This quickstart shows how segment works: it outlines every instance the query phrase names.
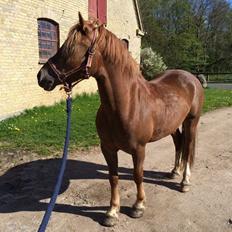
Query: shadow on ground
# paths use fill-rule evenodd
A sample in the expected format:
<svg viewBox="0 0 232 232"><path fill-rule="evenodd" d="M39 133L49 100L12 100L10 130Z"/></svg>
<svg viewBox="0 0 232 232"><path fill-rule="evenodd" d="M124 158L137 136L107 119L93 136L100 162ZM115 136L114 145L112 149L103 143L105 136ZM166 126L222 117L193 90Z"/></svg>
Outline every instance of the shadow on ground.
<svg viewBox="0 0 232 232"><path fill-rule="evenodd" d="M45 211L47 207L47 203L40 201L44 199L50 198L52 194L60 164L61 159L49 159L45 160L39 160L19 165L10 169L1 176L0 177L0 213L7 213L23 211ZM108 182L107 166L89 162L72 160L68 160L64 178L61 189L60 194L64 192L68 189L71 180L75 179L78 180L85 180L104 179ZM88 217L95 221L100 222L103 216L103 212L107 208L104 206L77 206L62 204L56 204L54 211L59 212L71 213L77 215ZM144 182L147 183L163 186L175 191L179 191L179 184L169 180L167 172L148 171L144 171ZM133 170L126 168L119 168L120 179L129 180L133 180L132 176ZM130 210L129 207L122 207L121 212L128 215ZM106 199L107 204L109 199Z"/></svg>

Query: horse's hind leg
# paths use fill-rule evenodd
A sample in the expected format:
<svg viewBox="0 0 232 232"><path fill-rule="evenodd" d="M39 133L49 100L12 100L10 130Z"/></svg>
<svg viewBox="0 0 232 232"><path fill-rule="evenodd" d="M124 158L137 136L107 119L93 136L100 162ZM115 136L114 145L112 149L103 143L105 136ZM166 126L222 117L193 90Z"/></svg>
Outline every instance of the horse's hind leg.
<svg viewBox="0 0 232 232"><path fill-rule="evenodd" d="M175 179L174 178L180 175L181 167L180 168L181 160L182 144L182 135L179 129L179 128L175 131L176 132L170 135L172 136L175 147L175 162L173 170L171 172L170 178L171 178Z"/></svg>
<svg viewBox="0 0 232 232"><path fill-rule="evenodd" d="M195 143L196 137L197 125L199 121L199 116L194 116L196 117L192 117L186 118L184 122L183 123L183 132L184 140L182 157L183 167L184 167L183 178L181 184L181 190L182 192L186 192L189 191L190 181L191 172L191 168L193 165L194 160L195 156Z"/></svg>
<svg viewBox="0 0 232 232"><path fill-rule="evenodd" d="M137 189L137 198L135 203L132 208L131 217L136 218L142 217L145 209L145 194L143 184L143 167L145 156L145 146L138 146L138 147L136 151L133 155L134 173L133 174Z"/></svg>
<svg viewBox="0 0 232 232"><path fill-rule="evenodd" d="M118 158L117 151L112 150L103 145L101 145L102 152L104 156L108 166L109 172L109 180L111 187L111 196L110 207L108 211L107 211L104 219L105 220L101 223L106 226L113 226L117 223L118 219L118 213L120 209L120 199L118 187Z"/></svg>

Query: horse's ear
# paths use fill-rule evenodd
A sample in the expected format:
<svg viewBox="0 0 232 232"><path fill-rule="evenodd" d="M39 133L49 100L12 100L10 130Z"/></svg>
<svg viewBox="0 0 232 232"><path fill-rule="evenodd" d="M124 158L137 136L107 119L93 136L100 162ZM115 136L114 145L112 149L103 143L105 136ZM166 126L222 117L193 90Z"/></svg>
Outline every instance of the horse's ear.
<svg viewBox="0 0 232 232"><path fill-rule="evenodd" d="M79 20L80 27L83 29L84 25L84 20L80 12L78 12Z"/></svg>
<svg viewBox="0 0 232 232"><path fill-rule="evenodd" d="M89 30L88 26L86 25L85 21L80 12L78 13L79 19L80 31L84 34L88 34Z"/></svg>
<svg viewBox="0 0 232 232"><path fill-rule="evenodd" d="M97 18L97 20L95 20L94 24L94 28L96 28L100 27L100 22Z"/></svg>

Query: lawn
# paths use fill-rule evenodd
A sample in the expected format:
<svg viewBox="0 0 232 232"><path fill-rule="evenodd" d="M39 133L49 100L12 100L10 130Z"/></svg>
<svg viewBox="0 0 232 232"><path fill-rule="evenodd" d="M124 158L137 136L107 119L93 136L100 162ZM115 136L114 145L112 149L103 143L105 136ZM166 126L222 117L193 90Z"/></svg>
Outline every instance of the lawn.
<svg viewBox="0 0 232 232"><path fill-rule="evenodd" d="M19 116L0 122L0 151L29 150L43 155L60 153L62 150L65 133L66 121L65 102L62 102L51 107L37 107L31 110L28 110ZM100 103L98 95L94 94L95 95L84 95L76 97L73 101L71 136L70 146L71 150L76 149L86 149L92 146L100 144L96 133L95 120L96 113ZM205 102L203 111L204 113L218 108L232 106L232 90L205 89Z"/></svg>
<svg viewBox="0 0 232 232"><path fill-rule="evenodd" d="M213 89L205 89L205 100L203 109L203 113L217 109L217 108L226 107L232 106L232 90Z"/></svg>
<svg viewBox="0 0 232 232"><path fill-rule="evenodd" d="M18 149L29 150L46 155L52 152L56 153L61 151L63 146L66 126L66 102L62 102L50 107L35 107L34 109L25 111L22 115L0 122L0 150L13 150ZM100 103L98 95L85 95L79 96L73 99L72 108L72 114L70 146L71 149L78 148L87 148L99 144L99 140L96 132L95 121L95 116Z"/></svg>

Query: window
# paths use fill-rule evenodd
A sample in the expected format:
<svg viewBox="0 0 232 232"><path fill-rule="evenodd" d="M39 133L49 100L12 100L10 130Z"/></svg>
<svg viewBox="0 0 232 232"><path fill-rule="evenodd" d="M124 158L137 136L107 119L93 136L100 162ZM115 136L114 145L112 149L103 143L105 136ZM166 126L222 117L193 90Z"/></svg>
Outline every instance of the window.
<svg viewBox="0 0 232 232"><path fill-rule="evenodd" d="M128 51L129 49L129 41L126 39L122 39L122 41L127 49Z"/></svg>
<svg viewBox="0 0 232 232"><path fill-rule="evenodd" d="M99 19L100 22L104 24L107 24L107 0L89 0L88 3L89 18L95 18Z"/></svg>
<svg viewBox="0 0 232 232"><path fill-rule="evenodd" d="M38 32L39 52L39 63L44 63L51 57L56 53L59 47L59 28L57 23L49 19L38 19Z"/></svg>

